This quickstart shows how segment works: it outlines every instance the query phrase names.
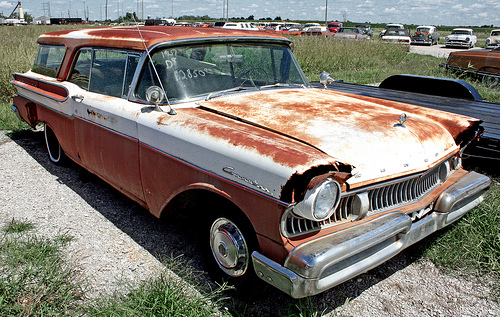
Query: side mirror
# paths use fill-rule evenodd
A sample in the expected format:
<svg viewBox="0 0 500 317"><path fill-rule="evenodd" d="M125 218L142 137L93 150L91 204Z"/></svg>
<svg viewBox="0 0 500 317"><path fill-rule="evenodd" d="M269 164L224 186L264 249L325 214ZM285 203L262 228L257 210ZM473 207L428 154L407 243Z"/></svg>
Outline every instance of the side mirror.
<svg viewBox="0 0 500 317"><path fill-rule="evenodd" d="M320 76L320 83L323 84L325 89L327 88L327 85L333 82L334 82L334 80L328 72L323 71Z"/></svg>
<svg viewBox="0 0 500 317"><path fill-rule="evenodd" d="M155 106L155 110L162 111L159 107L159 105L164 98L164 93L162 89L160 87L156 86L152 86L147 89L146 94L146 100L151 104Z"/></svg>

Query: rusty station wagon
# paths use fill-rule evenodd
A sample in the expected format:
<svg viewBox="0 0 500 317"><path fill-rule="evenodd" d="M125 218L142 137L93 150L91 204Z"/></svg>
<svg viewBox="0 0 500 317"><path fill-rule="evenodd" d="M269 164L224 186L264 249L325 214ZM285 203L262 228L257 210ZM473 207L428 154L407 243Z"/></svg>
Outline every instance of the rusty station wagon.
<svg viewBox="0 0 500 317"><path fill-rule="evenodd" d="M485 49L470 51L458 51L450 53L446 64L442 65L449 69L475 75L479 77L482 81L482 83L491 88L498 87L500 83L500 46L493 49Z"/></svg>
<svg viewBox="0 0 500 317"><path fill-rule="evenodd" d="M193 219L206 221L204 236L213 266L223 274L238 280L254 274L295 298L317 294L378 266L405 248L455 221L481 202L490 184L489 177L462 169L461 155L465 147L482 132L481 120L393 101L312 87L292 54L292 41L275 34L210 28L147 26L72 30L51 32L38 37L39 51L31 72L14 75L13 83L18 91L13 108L21 118L33 127L42 122L50 161L58 163L67 157L95 174L157 216L178 211L177 204L181 197L192 205ZM331 78L323 75L325 86Z"/></svg>

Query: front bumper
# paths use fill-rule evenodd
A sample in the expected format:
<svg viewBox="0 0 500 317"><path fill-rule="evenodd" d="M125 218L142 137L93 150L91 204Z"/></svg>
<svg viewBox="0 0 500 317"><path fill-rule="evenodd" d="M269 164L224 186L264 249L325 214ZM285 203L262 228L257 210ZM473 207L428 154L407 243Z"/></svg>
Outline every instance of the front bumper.
<svg viewBox="0 0 500 317"><path fill-rule="evenodd" d="M445 46L454 47L468 47L472 46L470 42L458 40L452 40L448 41L445 41Z"/></svg>
<svg viewBox="0 0 500 317"><path fill-rule="evenodd" d="M391 212L370 221L305 243L293 249L288 256L283 266L269 259L258 252L253 252L252 257L255 271L260 278L295 298L299 298L317 294L346 281L375 267L391 258L407 247L455 221L482 201L492 181L487 177L472 171L443 192L439 197L434 205L433 211L421 219L412 223L410 216L400 211Z"/></svg>

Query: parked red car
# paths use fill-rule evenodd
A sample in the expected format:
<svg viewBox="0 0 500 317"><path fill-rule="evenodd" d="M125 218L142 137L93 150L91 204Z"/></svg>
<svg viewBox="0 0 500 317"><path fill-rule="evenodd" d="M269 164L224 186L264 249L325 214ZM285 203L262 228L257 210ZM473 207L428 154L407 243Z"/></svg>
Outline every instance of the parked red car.
<svg viewBox="0 0 500 317"><path fill-rule="evenodd" d="M339 29L343 27L343 23L339 22L332 22L328 24L328 28L330 32L336 33L340 30Z"/></svg>

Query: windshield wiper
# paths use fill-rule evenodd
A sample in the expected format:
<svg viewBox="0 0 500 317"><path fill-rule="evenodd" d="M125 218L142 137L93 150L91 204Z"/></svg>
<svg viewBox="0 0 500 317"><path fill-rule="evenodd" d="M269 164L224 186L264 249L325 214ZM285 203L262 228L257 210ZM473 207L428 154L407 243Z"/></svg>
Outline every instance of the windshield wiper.
<svg viewBox="0 0 500 317"><path fill-rule="evenodd" d="M226 94L226 93L239 91L244 90L256 90L259 88L253 87L247 87L237 86L239 87L235 87L224 90L219 91L208 94L205 100L208 100L215 97Z"/></svg>
<svg viewBox="0 0 500 317"><path fill-rule="evenodd" d="M298 87L305 88L307 87L303 84L295 84L279 83L275 83L275 84L260 86L259 89L271 88L280 87Z"/></svg>

